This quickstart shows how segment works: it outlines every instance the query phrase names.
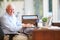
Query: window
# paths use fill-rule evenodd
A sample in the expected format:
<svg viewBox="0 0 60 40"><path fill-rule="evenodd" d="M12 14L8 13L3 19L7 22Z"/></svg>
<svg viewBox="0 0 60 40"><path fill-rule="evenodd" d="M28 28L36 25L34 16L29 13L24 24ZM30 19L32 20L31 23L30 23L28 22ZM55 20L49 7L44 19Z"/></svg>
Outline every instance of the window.
<svg viewBox="0 0 60 40"><path fill-rule="evenodd" d="M35 14L38 15L38 16L40 19L44 16L52 16L52 0L34 0L34 4ZM43 4L43 2L44 2L44 3Z"/></svg>
<svg viewBox="0 0 60 40"><path fill-rule="evenodd" d="M49 12L52 12L52 0L49 0Z"/></svg>
<svg viewBox="0 0 60 40"><path fill-rule="evenodd" d="M39 18L41 19L43 15L43 0L34 0L34 6L35 14L38 15Z"/></svg>

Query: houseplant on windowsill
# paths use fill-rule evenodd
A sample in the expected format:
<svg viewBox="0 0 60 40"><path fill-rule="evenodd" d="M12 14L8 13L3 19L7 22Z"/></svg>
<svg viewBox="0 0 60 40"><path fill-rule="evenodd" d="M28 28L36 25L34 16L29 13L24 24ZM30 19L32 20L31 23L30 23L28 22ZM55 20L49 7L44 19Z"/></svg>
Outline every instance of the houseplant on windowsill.
<svg viewBox="0 0 60 40"><path fill-rule="evenodd" d="M45 26L47 25L48 18L47 17L43 17L42 20L42 25Z"/></svg>

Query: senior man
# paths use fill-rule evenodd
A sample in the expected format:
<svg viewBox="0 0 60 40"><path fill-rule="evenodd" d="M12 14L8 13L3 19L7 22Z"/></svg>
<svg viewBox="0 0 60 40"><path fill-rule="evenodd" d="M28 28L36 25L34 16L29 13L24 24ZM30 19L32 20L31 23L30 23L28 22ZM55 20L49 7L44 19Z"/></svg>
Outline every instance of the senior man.
<svg viewBox="0 0 60 40"><path fill-rule="evenodd" d="M21 24L21 23L16 17L14 14L14 9L13 5L9 4L6 6L6 12L5 13L1 18L1 27L2 25L1 29L2 28L4 33L6 34L12 32L17 32L21 30L23 25L24 28L25 27L26 27L30 26L31 28L31 24L27 25L25 24ZM20 35L17 35L12 39L17 40L27 40L27 36L21 33L18 34ZM6 38L4 39L6 40Z"/></svg>

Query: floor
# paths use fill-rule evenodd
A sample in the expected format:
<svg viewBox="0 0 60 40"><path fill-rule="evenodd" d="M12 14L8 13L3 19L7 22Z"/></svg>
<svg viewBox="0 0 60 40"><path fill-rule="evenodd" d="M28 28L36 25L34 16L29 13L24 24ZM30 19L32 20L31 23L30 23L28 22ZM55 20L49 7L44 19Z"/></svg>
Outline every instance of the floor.
<svg viewBox="0 0 60 40"><path fill-rule="evenodd" d="M17 36L13 37L13 40L28 40L32 40L32 36L28 36L30 37L27 39L27 37L25 36L18 35L20 36L15 35ZM5 35L4 38L4 40L9 40L9 35Z"/></svg>

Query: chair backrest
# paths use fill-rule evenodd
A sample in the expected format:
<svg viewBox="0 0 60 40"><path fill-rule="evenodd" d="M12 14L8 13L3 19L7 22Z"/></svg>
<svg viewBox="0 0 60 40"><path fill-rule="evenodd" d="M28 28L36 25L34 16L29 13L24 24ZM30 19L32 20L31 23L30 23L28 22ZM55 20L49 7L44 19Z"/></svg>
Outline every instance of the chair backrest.
<svg viewBox="0 0 60 40"><path fill-rule="evenodd" d="M0 40L4 40L4 33L1 27L1 23L0 25Z"/></svg>
<svg viewBox="0 0 60 40"><path fill-rule="evenodd" d="M24 24L30 23L37 27L38 20L38 16L36 15L22 15L22 23L26 23Z"/></svg>
<svg viewBox="0 0 60 40"><path fill-rule="evenodd" d="M1 24L1 16L0 18L0 35L4 35L4 33L1 27L2 27Z"/></svg>
<svg viewBox="0 0 60 40"><path fill-rule="evenodd" d="M1 16L0 19L0 39L3 39L4 35L4 33L1 27Z"/></svg>
<svg viewBox="0 0 60 40"><path fill-rule="evenodd" d="M1 25L0 27L0 36L3 35L4 35L4 33L2 29L1 30Z"/></svg>

